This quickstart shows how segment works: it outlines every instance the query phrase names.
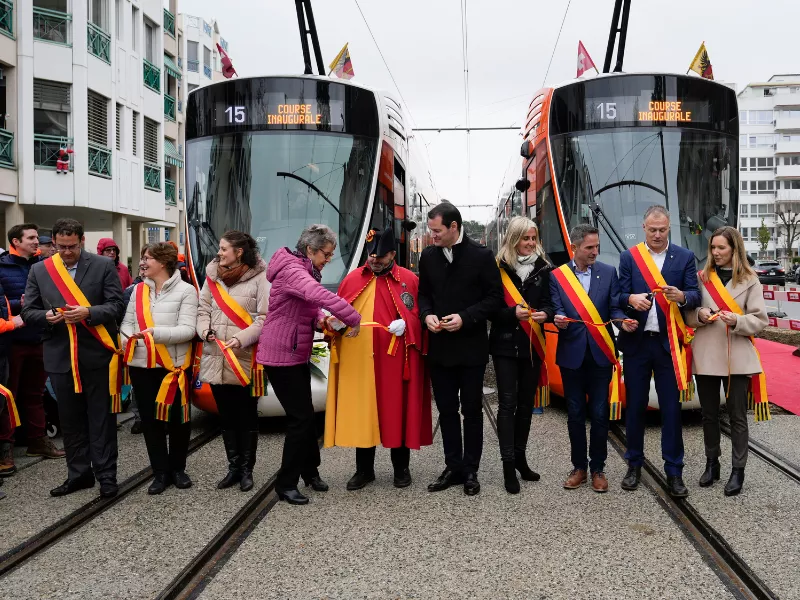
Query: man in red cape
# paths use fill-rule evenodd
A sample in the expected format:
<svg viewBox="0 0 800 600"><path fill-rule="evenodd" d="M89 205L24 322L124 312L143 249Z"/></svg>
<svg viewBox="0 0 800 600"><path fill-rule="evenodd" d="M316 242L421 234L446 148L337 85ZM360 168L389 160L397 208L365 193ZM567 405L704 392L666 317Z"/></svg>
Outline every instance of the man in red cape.
<svg viewBox="0 0 800 600"><path fill-rule="evenodd" d="M346 275L337 292L362 315L362 334L352 339L336 335L332 347L325 424L325 446L356 447L356 473L347 483L347 490L359 490L375 479L374 467L375 449L378 443L391 450L395 487L407 487L412 482L409 469L410 451L432 443L432 422L430 383L422 356L425 351L417 299L418 277L395 263L395 244L393 231L370 230L367 239L367 264Z"/></svg>

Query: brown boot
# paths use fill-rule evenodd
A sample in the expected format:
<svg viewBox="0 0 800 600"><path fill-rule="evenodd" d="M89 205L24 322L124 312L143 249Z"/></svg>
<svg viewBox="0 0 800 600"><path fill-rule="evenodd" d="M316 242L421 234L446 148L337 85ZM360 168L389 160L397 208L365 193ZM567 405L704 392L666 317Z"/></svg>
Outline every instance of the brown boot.
<svg viewBox="0 0 800 600"><path fill-rule="evenodd" d="M592 474L592 488L594 492L600 493L604 493L608 491L608 482L606 477L603 472L597 472Z"/></svg>
<svg viewBox="0 0 800 600"><path fill-rule="evenodd" d="M587 471L580 469L573 469L567 479L563 485L564 489L576 489L578 488L587 481Z"/></svg>
<svg viewBox="0 0 800 600"><path fill-rule="evenodd" d="M14 462L13 451L13 444L10 442L0 442L0 477L8 477L14 474L17 469Z"/></svg>
<svg viewBox="0 0 800 600"><path fill-rule="evenodd" d="M58 448L55 445L47 436L29 440L29 442L26 455L30 457L38 457L40 456L51 459L59 459L65 457L65 451Z"/></svg>

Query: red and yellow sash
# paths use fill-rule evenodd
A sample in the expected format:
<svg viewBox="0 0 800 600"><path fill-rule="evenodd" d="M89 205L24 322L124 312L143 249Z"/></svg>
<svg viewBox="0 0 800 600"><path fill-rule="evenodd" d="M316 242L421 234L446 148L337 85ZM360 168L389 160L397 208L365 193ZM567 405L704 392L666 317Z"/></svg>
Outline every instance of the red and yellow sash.
<svg viewBox="0 0 800 600"><path fill-rule="evenodd" d="M121 390L124 378L123 358L118 335L116 343L104 325L90 326L84 321L80 323L108 350L112 353L109 365L109 391L111 399L111 413L121 413ZM63 260L58 253L44 261L44 265L54 284L66 303L74 306L91 307L84 294L69 274ZM70 356L75 393L83 393L80 377L78 359L78 337L76 324L65 323L68 331L70 344ZM64 308L58 308L60 312L64 313Z"/></svg>
<svg viewBox="0 0 800 600"><path fill-rule="evenodd" d="M640 243L630 249L632 257L644 279L653 294L653 298L665 316L669 346L681 403L691 400L694 392L691 369L692 362L690 344L694 334L693 330L686 326L677 303L668 301L661 291L667 286L666 282L644 243Z"/></svg>
<svg viewBox="0 0 800 600"><path fill-rule="evenodd" d="M12 392L4 386L0 385L0 395L3 396L6 400L10 425L11 430L20 426L20 419Z"/></svg>
<svg viewBox="0 0 800 600"><path fill-rule="evenodd" d="M530 317L525 321L520 321L520 325L528 336L531 347L531 354L535 351L541 362L538 385L534 402L534 408L544 407L550 405L550 392L546 361L544 329ZM519 305L527 306L521 294L504 268L499 267L504 291L504 297L509 308Z"/></svg>
<svg viewBox="0 0 800 600"><path fill-rule="evenodd" d="M754 374L750 379L748 396L750 408L754 409L756 421L763 421L771 419L766 386L766 375L753 336L748 337L751 342L762 370L760 374ZM711 271L709 278L704 284L709 294L720 309L740 315L744 315L744 312L724 285L715 271ZM729 363L729 376L730 374L730 361Z"/></svg>
<svg viewBox="0 0 800 600"><path fill-rule="evenodd" d="M252 354L251 367L249 375L243 368L231 348L224 348L224 343L216 338L216 343L241 385L251 387L251 396L258 397L265 395L265 378L263 365L256 363L256 352L254 347ZM225 289L212 279L208 278L208 285L212 296L222 311L241 331L252 325L253 320L249 313L236 302Z"/></svg>
<svg viewBox="0 0 800 600"><path fill-rule="evenodd" d="M614 343L596 307L568 264L564 264L552 273L563 290L571 303L580 316L583 323L587 326L587 330L600 349L613 366L612 378L609 389L610 420L617 420L621 418L620 384L622 371L621 366L616 355Z"/></svg>
<svg viewBox="0 0 800 600"><path fill-rule="evenodd" d="M189 422L189 413L188 396L189 388L186 370L192 365L193 353L192 344L189 344L183 364L176 367L165 345L155 343L152 333L148 332L143 339L147 355L147 368L153 368L162 367L168 371L161 384L156 399L156 420L168 421L177 391L180 388L182 423ZM136 300L136 314L139 331L143 331L155 327L152 313L149 286L145 283L138 283L134 291ZM137 340L130 340L127 345L124 362L128 363L132 360Z"/></svg>

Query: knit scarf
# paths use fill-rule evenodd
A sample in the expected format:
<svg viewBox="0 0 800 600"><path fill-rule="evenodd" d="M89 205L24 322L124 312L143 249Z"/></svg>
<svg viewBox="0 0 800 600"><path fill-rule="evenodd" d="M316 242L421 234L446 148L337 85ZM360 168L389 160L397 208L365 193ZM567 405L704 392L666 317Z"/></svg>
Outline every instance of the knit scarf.
<svg viewBox="0 0 800 600"><path fill-rule="evenodd" d="M538 258L538 254L536 252L526 256L518 256L516 263L513 267L522 281L524 281L529 277L533 270L536 262Z"/></svg>
<svg viewBox="0 0 800 600"><path fill-rule="evenodd" d="M321 282L322 276L321 272L315 267L312 261L312 275L317 282ZM305 261L311 262L309 258L296 250L291 252L291 254Z"/></svg>
<svg viewBox="0 0 800 600"><path fill-rule="evenodd" d="M241 278L250 268L247 264L242 263L239 265L232 268L220 267L219 272L220 278L228 288L237 283Z"/></svg>

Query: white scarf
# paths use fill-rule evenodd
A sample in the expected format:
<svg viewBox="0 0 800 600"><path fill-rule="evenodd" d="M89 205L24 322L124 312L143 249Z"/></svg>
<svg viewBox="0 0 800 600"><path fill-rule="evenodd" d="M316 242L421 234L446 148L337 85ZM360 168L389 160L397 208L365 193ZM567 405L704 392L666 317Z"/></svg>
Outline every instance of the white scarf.
<svg viewBox="0 0 800 600"><path fill-rule="evenodd" d="M444 255L448 262L452 264L453 260L453 248L446 248L442 247ZM464 234L464 229L462 225L459 236L458 240L456 241L454 245L460 244L463 240Z"/></svg>
<svg viewBox="0 0 800 600"><path fill-rule="evenodd" d="M530 275L534 269L535 263L538 258L538 254L534 249L534 252L527 256L517 256L517 260L515 265L513 265L516 272L522 281L525 281Z"/></svg>

